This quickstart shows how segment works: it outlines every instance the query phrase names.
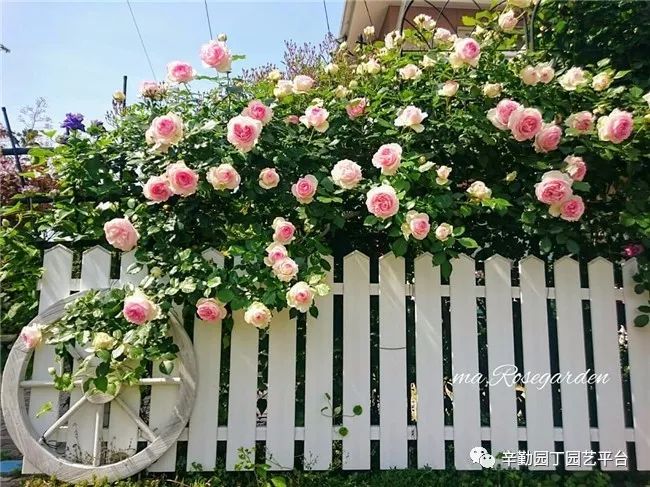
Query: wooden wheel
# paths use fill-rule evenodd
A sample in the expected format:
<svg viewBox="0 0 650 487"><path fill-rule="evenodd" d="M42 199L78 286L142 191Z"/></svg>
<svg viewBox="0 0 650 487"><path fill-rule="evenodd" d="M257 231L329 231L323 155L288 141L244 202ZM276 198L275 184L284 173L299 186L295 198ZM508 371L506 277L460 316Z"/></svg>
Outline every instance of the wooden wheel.
<svg viewBox="0 0 650 487"><path fill-rule="evenodd" d="M170 314L170 333L179 349L174 377L160 377L144 378L139 381L142 386L179 388L175 403L170 403L168 419L158 423L160 427L152 428L141 418L139 407L135 408L123 399L121 391L115 397L83 394L80 384L75 386L68 409L55 419L43 434L39 435L34 428L26 406L25 391L30 388L54 387L54 382L25 380L25 375L33 350L27 348L22 340L18 340L11 349L4 369L1 394L6 426L10 435L27 460L39 470L66 482L74 482L102 478L112 481L131 476L146 468L162 456L178 439L189 420L195 399L197 375L196 362L192 344L175 312ZM133 448L125 458L102 454L102 445L107 443L104 438L104 404L110 404L111 413L115 407L121 410L123 418L127 418L135 424L141 445L146 444L143 448ZM92 440L85 457L70 459L68 444L64 452L57 448L57 436L72 417L79 414L90 424L80 424L79 429ZM53 323L64 315L64 306L84 293L78 293L56 303L32 320L31 324L46 324ZM68 434L68 443L75 443L74 439Z"/></svg>

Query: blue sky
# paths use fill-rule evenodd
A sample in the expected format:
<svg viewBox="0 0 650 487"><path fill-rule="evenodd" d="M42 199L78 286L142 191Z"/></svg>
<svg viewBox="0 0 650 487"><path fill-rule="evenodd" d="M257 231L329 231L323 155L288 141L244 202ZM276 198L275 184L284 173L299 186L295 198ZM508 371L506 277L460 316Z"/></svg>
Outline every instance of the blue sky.
<svg viewBox="0 0 650 487"><path fill-rule="evenodd" d="M1 8L2 43L12 50L10 54L1 53L0 103L8 109L13 125L17 125L18 110L40 96L45 97L49 106L49 113L57 127L66 112L81 112L89 119L101 118L110 107L112 93L121 87L122 75L129 75L128 97L132 102L141 81L152 77L125 0L105 1L63 2L54 1L42 2L3 0ZM207 0L214 37L221 32L227 33L232 53L247 55L246 59L235 64L234 71L271 62L280 63L286 38L300 42L318 42L324 38L327 30L322 0L284 1ZM166 62L177 59L191 62L200 74L213 74L201 66L198 54L200 46L210 38L203 1L146 1L130 0L158 80L164 79ZM332 33L337 36L343 8L343 0L326 0Z"/></svg>

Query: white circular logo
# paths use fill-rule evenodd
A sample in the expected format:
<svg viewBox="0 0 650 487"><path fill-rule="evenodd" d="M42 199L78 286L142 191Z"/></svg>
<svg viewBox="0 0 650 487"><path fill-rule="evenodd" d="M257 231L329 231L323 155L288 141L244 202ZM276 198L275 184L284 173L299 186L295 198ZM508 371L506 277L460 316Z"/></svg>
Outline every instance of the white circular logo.
<svg viewBox="0 0 650 487"><path fill-rule="evenodd" d="M473 463L479 463L480 460L482 456L487 454L488 453L486 449L482 447L474 447L470 452L469 456Z"/></svg>
<svg viewBox="0 0 650 487"><path fill-rule="evenodd" d="M479 462L482 467L487 468L492 468L495 464L496 461L494 456L488 453L482 455Z"/></svg>

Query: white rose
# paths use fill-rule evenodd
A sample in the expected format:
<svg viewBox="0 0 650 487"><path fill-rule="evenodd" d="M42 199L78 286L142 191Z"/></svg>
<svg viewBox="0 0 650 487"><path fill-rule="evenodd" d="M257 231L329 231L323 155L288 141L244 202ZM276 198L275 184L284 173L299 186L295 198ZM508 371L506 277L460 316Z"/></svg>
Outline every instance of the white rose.
<svg viewBox="0 0 650 487"><path fill-rule="evenodd" d="M486 83L483 87L483 95L489 98L494 98L500 96L502 88L502 85L499 83Z"/></svg>
<svg viewBox="0 0 650 487"><path fill-rule="evenodd" d="M439 95L447 97L453 97L457 92L459 88L459 83L455 81L451 80L450 81L446 81L438 91Z"/></svg>
<svg viewBox="0 0 650 487"><path fill-rule="evenodd" d="M269 324L272 318L271 312L263 303L259 302L254 302L249 306L245 312L244 319L247 323L252 325L258 328L266 328Z"/></svg>

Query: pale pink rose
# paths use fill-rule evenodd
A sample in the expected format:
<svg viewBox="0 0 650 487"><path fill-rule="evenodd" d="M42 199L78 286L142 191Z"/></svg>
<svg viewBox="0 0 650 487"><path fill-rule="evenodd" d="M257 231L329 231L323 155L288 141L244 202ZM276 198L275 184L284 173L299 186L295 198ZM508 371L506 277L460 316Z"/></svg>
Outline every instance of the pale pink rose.
<svg viewBox="0 0 650 487"><path fill-rule="evenodd" d="M259 302L253 302L247 309L244 314L244 320L249 324L258 328L264 328L268 327L272 318L272 313L263 303Z"/></svg>
<svg viewBox="0 0 650 487"><path fill-rule="evenodd" d="M200 52L200 57L205 67L210 67L214 68L219 72L227 72L231 70L232 56L224 41L212 40L210 42L202 46Z"/></svg>
<svg viewBox="0 0 650 487"><path fill-rule="evenodd" d="M472 200L484 201L490 199L492 194L492 190L486 186L484 182L480 181L474 181L469 187L466 191L469 195Z"/></svg>
<svg viewBox="0 0 650 487"><path fill-rule="evenodd" d="M551 151L556 150L559 145L562 135L562 129L557 125L553 123L548 124L544 124L538 133L536 134L534 144L535 151L541 153L547 153Z"/></svg>
<svg viewBox="0 0 650 487"><path fill-rule="evenodd" d="M500 14L498 21L499 26L502 30L507 31L513 30L516 26L519 20L515 14L513 10L509 9Z"/></svg>
<svg viewBox="0 0 650 487"><path fill-rule="evenodd" d="M441 185L445 185L448 181L449 176L452 171L452 168L443 165L436 169L436 173L437 175L436 180L437 184Z"/></svg>
<svg viewBox="0 0 650 487"><path fill-rule="evenodd" d="M419 213L412 210L406 214L405 222L408 228L408 234L404 236L412 235L416 240L422 240L427 237L431 228L428 215L424 213Z"/></svg>
<svg viewBox="0 0 650 487"><path fill-rule="evenodd" d="M150 99L155 100L159 100L163 98L167 91L167 87L163 83L159 83L155 81L144 81L140 84L139 91L141 97Z"/></svg>
<svg viewBox="0 0 650 487"><path fill-rule="evenodd" d="M249 117L259 121L264 125L268 124L272 118L273 114L273 110L269 107L259 100L253 100L248 103L246 108L242 111L241 115Z"/></svg>
<svg viewBox="0 0 650 487"><path fill-rule="evenodd" d="M20 338L25 345L29 349L34 349L41 343L42 339L42 333L40 328L37 324L23 327L20 333Z"/></svg>
<svg viewBox="0 0 650 487"><path fill-rule="evenodd" d="M392 186L384 184L373 188L368 191L366 201L366 205L369 212L379 218L384 219L394 216L399 211L399 201L396 192Z"/></svg>
<svg viewBox="0 0 650 487"><path fill-rule="evenodd" d="M344 159L337 162L331 171L331 176L335 184L344 189L352 189L362 180L362 174L361 167L356 163L348 159Z"/></svg>
<svg viewBox="0 0 650 487"><path fill-rule="evenodd" d="M269 244L266 248L267 255L264 259L265 264L271 268L276 262L280 261L288 256L288 252L285 246L276 242Z"/></svg>
<svg viewBox="0 0 650 487"><path fill-rule="evenodd" d="M593 77L592 82L592 88L596 91L602 91L608 88L611 84L613 80L610 74L606 72L602 72L604 73L600 73Z"/></svg>
<svg viewBox="0 0 650 487"><path fill-rule="evenodd" d="M500 96L502 88L502 83L485 83L483 87L483 95L489 98L494 98Z"/></svg>
<svg viewBox="0 0 650 487"><path fill-rule="evenodd" d="M522 106L517 102L510 99L504 99L499 101L496 107L487 111L487 117L495 127L501 130L508 130L508 124L511 114Z"/></svg>
<svg viewBox="0 0 650 487"><path fill-rule="evenodd" d="M240 151L245 153L250 151L257 144L262 128L262 124L259 120L246 116L239 115L232 118L227 125L227 140Z"/></svg>
<svg viewBox="0 0 650 487"><path fill-rule="evenodd" d="M273 264L272 269L274 274L280 281L285 282L289 282L296 277L299 271L298 266L294 260L289 257L286 257L277 261Z"/></svg>
<svg viewBox="0 0 650 487"><path fill-rule="evenodd" d="M164 176L151 176L143 187L143 195L149 200L156 202L163 202L169 199L173 193L166 177Z"/></svg>
<svg viewBox="0 0 650 487"><path fill-rule="evenodd" d="M540 81L538 73L536 69L532 65L525 66L520 72L519 76L523 83L527 85L536 85Z"/></svg>
<svg viewBox="0 0 650 487"><path fill-rule="evenodd" d="M355 98L349 102L346 106L346 111L350 119L355 119L363 115L364 115L368 102L367 98Z"/></svg>
<svg viewBox="0 0 650 487"><path fill-rule="evenodd" d="M183 120L177 115L171 112L165 115L154 118L150 126L145 133L146 142L150 145L154 145L153 150L162 152L166 152L170 146L175 145L183 138Z"/></svg>
<svg viewBox="0 0 650 487"><path fill-rule="evenodd" d="M380 169L382 174L389 175L394 175L397 171L401 163L402 149L400 145L396 143L389 143L381 146L373 156L372 161L373 166Z"/></svg>
<svg viewBox="0 0 650 487"><path fill-rule="evenodd" d="M292 124L296 125L300 123L300 119L299 116L295 115L289 115L285 117L284 121L288 124Z"/></svg>
<svg viewBox="0 0 650 487"><path fill-rule="evenodd" d="M196 73L190 64L182 61L173 61L167 64L167 77L169 81L176 83L187 83L193 80L196 75Z"/></svg>
<svg viewBox="0 0 650 487"><path fill-rule="evenodd" d="M425 14L418 14L413 20L414 24L418 27L425 30L430 32L433 31L436 25L436 21L430 16Z"/></svg>
<svg viewBox="0 0 650 487"><path fill-rule="evenodd" d="M633 130L633 115L629 112L615 109L607 116L603 116L598 119L597 126L599 139L603 141L607 141L618 144L629 138Z"/></svg>
<svg viewBox="0 0 650 487"><path fill-rule="evenodd" d="M273 238L274 242L286 245L293 241L295 237L295 226L290 222L280 217L276 217L272 223L272 227L274 230Z"/></svg>
<svg viewBox="0 0 650 487"><path fill-rule="evenodd" d="M447 240L453 233L453 226L447 223L440 223L435 230L435 235L438 240L443 242Z"/></svg>
<svg viewBox="0 0 650 487"><path fill-rule="evenodd" d="M547 84L553 80L555 75L555 71L551 65L547 63L538 64L535 68L540 82Z"/></svg>
<svg viewBox="0 0 650 487"><path fill-rule="evenodd" d="M568 199L561 204L559 209L561 218L567 221L578 221L581 217L585 211L585 207L583 199L580 196L574 195Z"/></svg>
<svg viewBox="0 0 650 487"><path fill-rule="evenodd" d="M314 79L309 76L305 75L297 75L293 81L293 93L306 93L311 90L314 84Z"/></svg>
<svg viewBox="0 0 650 487"><path fill-rule="evenodd" d="M438 91L439 95L447 97L454 97L457 92L459 88L459 83L453 80L449 80L444 83Z"/></svg>
<svg viewBox="0 0 650 487"><path fill-rule="evenodd" d="M216 167L212 167L208 169L206 178L213 187L218 190L223 190L225 189L234 190L238 188L241 181L240 175L232 165L224 163Z"/></svg>
<svg viewBox="0 0 650 487"><path fill-rule="evenodd" d="M472 38L468 37L467 38L457 39L454 46L454 51L459 60L474 67L477 65L480 56L481 50L479 43Z"/></svg>
<svg viewBox="0 0 650 487"><path fill-rule="evenodd" d="M277 83L273 91L274 96L279 99L283 98L293 93L293 83L289 80L284 80L280 79Z"/></svg>
<svg viewBox="0 0 650 487"><path fill-rule="evenodd" d="M126 320L137 325L142 325L158 317L160 312L158 306L141 293L137 293L125 298L122 313Z"/></svg>
<svg viewBox="0 0 650 487"><path fill-rule="evenodd" d="M540 111L534 108L528 108L520 107L513 112L512 112L508 121L508 127L516 141L522 141L532 139L541 130L543 122L542 115Z"/></svg>
<svg viewBox="0 0 650 487"><path fill-rule="evenodd" d="M259 186L266 190L274 188L279 184L280 178L275 168L265 168L260 172L259 179Z"/></svg>
<svg viewBox="0 0 650 487"><path fill-rule="evenodd" d="M115 218L105 223L103 228L107 242L112 246L122 251L127 252L136 247L139 237L138 233L130 221L126 218Z"/></svg>
<svg viewBox="0 0 650 487"><path fill-rule="evenodd" d="M207 322L216 322L224 319L227 315L227 311L224 304L213 298L201 298L196 302L197 314L200 319Z"/></svg>
<svg viewBox="0 0 650 487"><path fill-rule="evenodd" d="M564 170L575 181L582 181L586 174L587 170L587 166L585 162L582 157L572 155L568 155L564 160L567 165Z"/></svg>
<svg viewBox="0 0 650 487"><path fill-rule="evenodd" d="M447 29L443 28L436 28L434 35L434 42L438 44L451 44L456 40L456 36Z"/></svg>
<svg viewBox="0 0 650 487"><path fill-rule="evenodd" d="M595 117L590 111L582 111L570 115L565 121L566 125L570 128L572 133L580 134L584 134L590 132L593 128Z"/></svg>
<svg viewBox="0 0 650 487"><path fill-rule="evenodd" d="M398 115L393 124L398 127L407 127L420 134L424 129L422 122L427 118L428 114L414 106L410 105L399 111Z"/></svg>
<svg viewBox="0 0 650 487"><path fill-rule="evenodd" d="M535 195L540 202L551 205L562 203L572 196L572 187L573 180L567 175L559 171L550 171L543 174L541 181L535 185Z"/></svg>
<svg viewBox="0 0 650 487"><path fill-rule="evenodd" d="M198 185L199 175L194 171L186 166L183 161L179 161L179 162L168 165L166 171L166 176L171 189L173 193L185 197L190 195L196 192Z"/></svg>
<svg viewBox="0 0 650 487"><path fill-rule="evenodd" d="M405 80L417 80L421 78L422 73L420 69L414 64L408 64L398 70L401 78Z"/></svg>
<svg viewBox="0 0 650 487"><path fill-rule="evenodd" d="M297 309L301 312L306 313L313 304L314 296L314 292L310 286L305 282L301 281L293 285L286 294L287 303L289 307Z"/></svg>
<svg viewBox="0 0 650 487"><path fill-rule="evenodd" d="M384 41L385 47L388 49L392 49L398 47L404 42L404 36L399 30L395 30L390 32L385 36Z"/></svg>
<svg viewBox="0 0 650 487"><path fill-rule="evenodd" d="M580 87L584 85L588 82L587 73L580 68L576 67L572 67L564 74L558 78L559 84L567 91L573 91Z"/></svg>
<svg viewBox="0 0 650 487"><path fill-rule="evenodd" d="M378 74L381 70L381 66L379 62L375 59L371 58L363 65L363 69L361 69L371 75Z"/></svg>
<svg viewBox="0 0 650 487"><path fill-rule="evenodd" d="M307 127L315 130L319 132L325 132L329 126L329 122L327 121L329 113L325 108L314 105L308 107L305 111L305 115L301 116L299 120Z"/></svg>
<svg viewBox="0 0 650 487"><path fill-rule="evenodd" d="M318 186L318 180L312 175L308 175L301 178L299 178L297 182L293 184L291 189L292 193L300 203L304 204L308 204L312 202Z"/></svg>

